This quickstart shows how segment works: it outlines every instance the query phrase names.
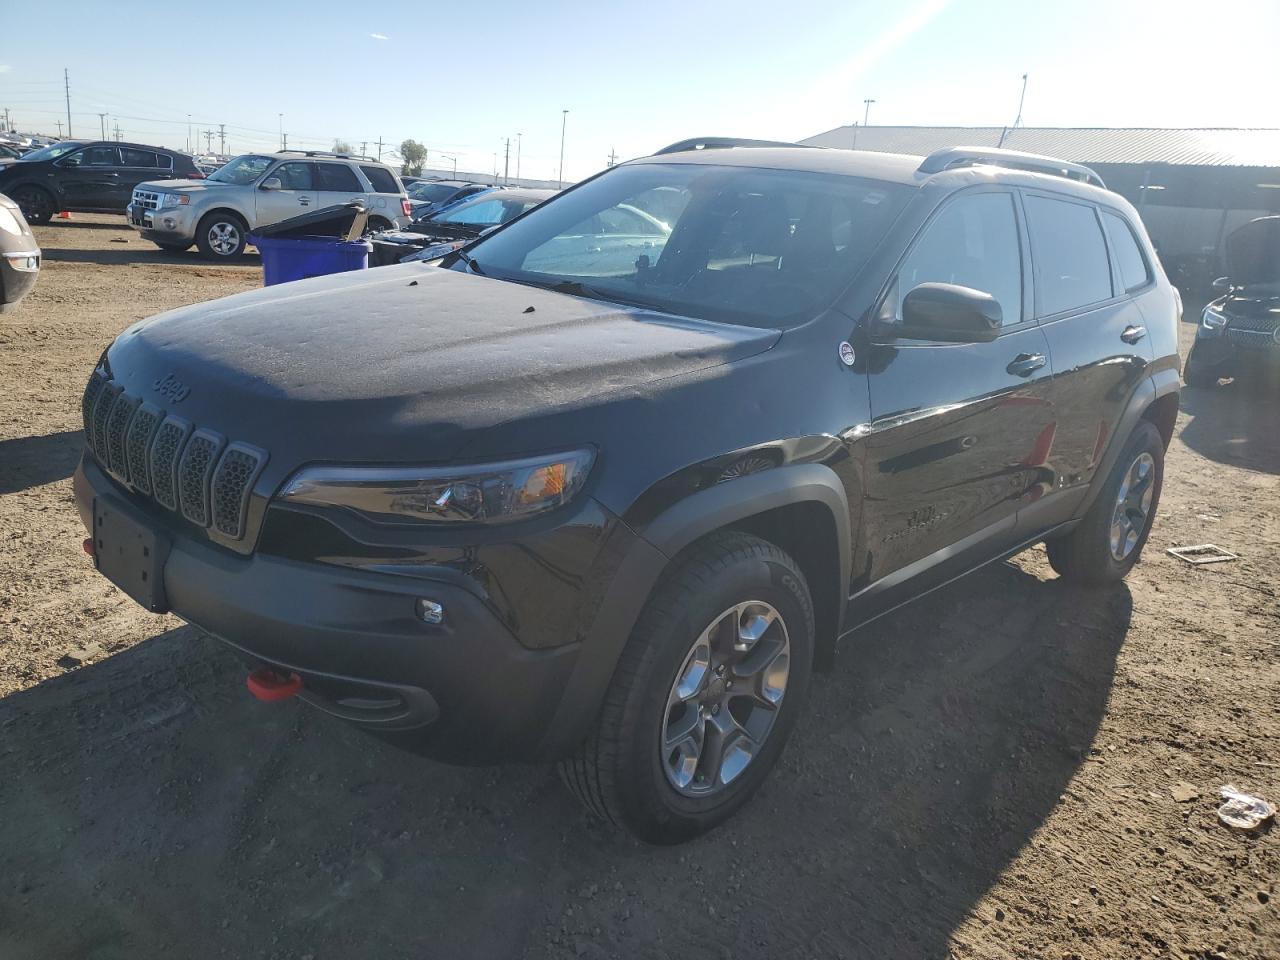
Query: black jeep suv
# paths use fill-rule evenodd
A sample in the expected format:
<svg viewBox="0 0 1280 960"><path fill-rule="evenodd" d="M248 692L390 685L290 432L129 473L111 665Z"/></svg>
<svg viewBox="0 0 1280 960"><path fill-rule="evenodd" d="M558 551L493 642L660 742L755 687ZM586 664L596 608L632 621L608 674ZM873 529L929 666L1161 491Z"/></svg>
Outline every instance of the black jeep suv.
<svg viewBox="0 0 1280 960"><path fill-rule="evenodd" d="M196 167L191 157L180 152L147 145L109 141L62 141L31 152L13 162L0 167L0 192L6 193L18 204L27 220L32 224L46 223L59 211L123 212L129 203L133 189L139 182L172 179L201 179L204 175Z"/></svg>
<svg viewBox="0 0 1280 960"><path fill-rule="evenodd" d="M589 179L441 261L301 281L178 310L131 326L105 352L83 396L87 449L74 481L97 569L148 608L172 611L238 650L253 670L247 684L261 700L294 696L422 753L458 763L558 759L566 781L592 811L653 842L682 841L724 820L761 785L801 712L812 670L825 666L839 637L964 572L1045 539L1056 571L1088 585L1116 582L1138 561L1153 520L1178 403L1177 300L1133 209L1086 168L1034 156L961 147L921 158L727 141L686 142ZM622 208L668 225L662 234L626 228Z"/></svg>

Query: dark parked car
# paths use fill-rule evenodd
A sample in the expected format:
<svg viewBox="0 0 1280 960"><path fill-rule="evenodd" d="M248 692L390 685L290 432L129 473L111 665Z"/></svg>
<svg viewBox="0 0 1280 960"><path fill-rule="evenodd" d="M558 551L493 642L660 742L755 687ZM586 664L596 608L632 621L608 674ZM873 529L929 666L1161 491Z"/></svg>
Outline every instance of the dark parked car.
<svg viewBox="0 0 1280 960"><path fill-rule="evenodd" d="M0 194L0 314L16 306L35 285L40 268L41 252L36 240L17 205L7 196Z"/></svg>
<svg viewBox="0 0 1280 960"><path fill-rule="evenodd" d="M521 188L508 190L482 192L429 216L412 222L406 230L380 233L373 237L376 266L397 262L437 259L492 229L511 220L556 194L554 190Z"/></svg>
<svg viewBox="0 0 1280 960"><path fill-rule="evenodd" d="M491 185L455 180L436 180L434 181L419 181L411 185L406 184L406 192L411 203L411 219L421 219L444 208L481 192L496 189Z"/></svg>
<svg viewBox="0 0 1280 960"><path fill-rule="evenodd" d="M134 187L144 181L203 178L191 157L183 153L146 145L108 141L62 141L26 154L0 170L0 191L9 195L21 208L30 223L44 223L60 211L91 211L122 212L128 204Z"/></svg>
<svg viewBox="0 0 1280 960"><path fill-rule="evenodd" d="M172 611L233 647L248 663L250 691L265 701L296 697L407 747L457 763L553 758L588 809L652 842L678 842L720 823L751 796L774 765L802 710L812 671L829 665L836 640L878 616L981 565L1046 540L1053 568L1080 584L1113 584L1137 563L1154 519L1178 403L1177 302L1134 209L1085 167L1023 154L961 147L923 158L706 140L680 144L590 178L434 265L412 264L309 280L185 308L132 326L103 353L83 396L87 448L74 480L97 569L149 610ZM621 209L647 211L669 231L631 259L603 263L583 238Z"/></svg>
<svg viewBox="0 0 1280 960"><path fill-rule="evenodd" d="M1280 215L1254 219L1227 236L1225 247L1228 276L1215 281L1214 287L1222 294L1204 308L1194 344L1184 367L1184 379L1189 386L1213 386L1219 379L1242 374L1280 380Z"/></svg>

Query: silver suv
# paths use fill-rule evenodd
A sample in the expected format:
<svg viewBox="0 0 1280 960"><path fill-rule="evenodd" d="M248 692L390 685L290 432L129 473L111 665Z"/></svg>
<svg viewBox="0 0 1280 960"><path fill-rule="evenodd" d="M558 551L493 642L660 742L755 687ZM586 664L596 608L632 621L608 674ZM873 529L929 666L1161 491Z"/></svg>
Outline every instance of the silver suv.
<svg viewBox="0 0 1280 960"><path fill-rule="evenodd" d="M125 212L131 225L164 250L183 251L195 243L206 258L223 261L235 260L243 254L249 231L316 209L360 199L370 212L369 230L403 227L409 223L410 204L400 180L388 166L368 158L321 152L281 152L273 154L246 154L235 158L205 179L139 183Z"/></svg>

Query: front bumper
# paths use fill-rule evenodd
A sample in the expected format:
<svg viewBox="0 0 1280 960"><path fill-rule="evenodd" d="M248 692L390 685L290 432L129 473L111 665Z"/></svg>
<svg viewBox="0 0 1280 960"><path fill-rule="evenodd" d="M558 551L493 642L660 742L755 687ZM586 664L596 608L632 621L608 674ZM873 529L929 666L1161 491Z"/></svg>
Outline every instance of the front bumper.
<svg viewBox="0 0 1280 960"><path fill-rule="evenodd" d="M198 220L192 205L154 209L147 209L135 201L126 206L126 217L131 227L139 231L145 239L169 243L194 241L196 224Z"/></svg>
<svg viewBox="0 0 1280 960"><path fill-rule="evenodd" d="M29 255L17 259L17 254L0 254L0 312L17 305L35 286L39 272L40 252L37 248L30 251L21 251ZM33 270L27 265L33 256L36 265ZM10 261L10 257L15 257L15 262Z"/></svg>
<svg viewBox="0 0 1280 960"><path fill-rule="evenodd" d="M466 765L539 757L543 735L555 715L580 652L580 642L538 651L523 647L484 601L458 584L424 577L412 578L258 554L240 557L174 529L164 531L171 545L163 570L163 590L170 611L234 648L247 664L298 673L304 683L303 700L419 753ZM141 525L154 528L156 522L128 500L89 458L84 458L74 477L74 490L82 520L91 531L95 499L103 500ZM428 624L416 614L420 598L442 604L446 616L441 624Z"/></svg>
<svg viewBox="0 0 1280 960"><path fill-rule="evenodd" d="M1207 331L1202 325L1197 331L1197 336L1192 348L1191 361L1207 370L1218 371L1220 376L1231 376L1239 372L1270 371L1280 370L1280 336L1273 330L1252 330L1229 326L1223 330Z"/></svg>

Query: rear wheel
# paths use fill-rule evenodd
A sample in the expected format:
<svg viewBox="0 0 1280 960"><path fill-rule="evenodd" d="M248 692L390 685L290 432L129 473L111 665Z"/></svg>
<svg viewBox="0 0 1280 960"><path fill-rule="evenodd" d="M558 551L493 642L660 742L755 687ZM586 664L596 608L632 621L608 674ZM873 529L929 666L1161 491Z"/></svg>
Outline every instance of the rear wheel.
<svg viewBox="0 0 1280 960"><path fill-rule="evenodd" d="M247 240L247 226L242 219L233 213L215 211L203 217L197 229L196 240L199 250L206 258L225 262L237 260L242 256Z"/></svg>
<svg viewBox="0 0 1280 960"><path fill-rule="evenodd" d="M377 216L370 216L367 222L366 234L374 233L391 229L393 224L383 217Z"/></svg>
<svg viewBox="0 0 1280 960"><path fill-rule="evenodd" d="M803 704L810 677L814 638L812 604L804 577L792 558L773 544L740 532L709 536L680 559L655 590L621 656L593 734L561 768L563 780L591 812L652 843L679 843L706 831L727 819L753 795L778 759Z"/></svg>
<svg viewBox="0 0 1280 960"><path fill-rule="evenodd" d="M1187 386L1195 388L1207 388L1217 386L1220 376L1217 370L1207 368L1202 364L1195 361L1193 357L1189 356L1183 367L1183 380Z"/></svg>
<svg viewBox="0 0 1280 960"><path fill-rule="evenodd" d="M53 196L45 189L35 186L22 186L14 190L11 195L11 199L18 205L25 219L31 224L47 224L57 212L57 204Z"/></svg>
<svg viewBox="0 0 1280 960"><path fill-rule="evenodd" d="M1068 535L1046 541L1049 563L1063 578L1090 585L1104 585L1122 580L1138 561L1151 529L1158 504L1163 478L1164 447L1160 432L1146 420L1140 422L1124 446L1103 488L1079 525Z"/></svg>

